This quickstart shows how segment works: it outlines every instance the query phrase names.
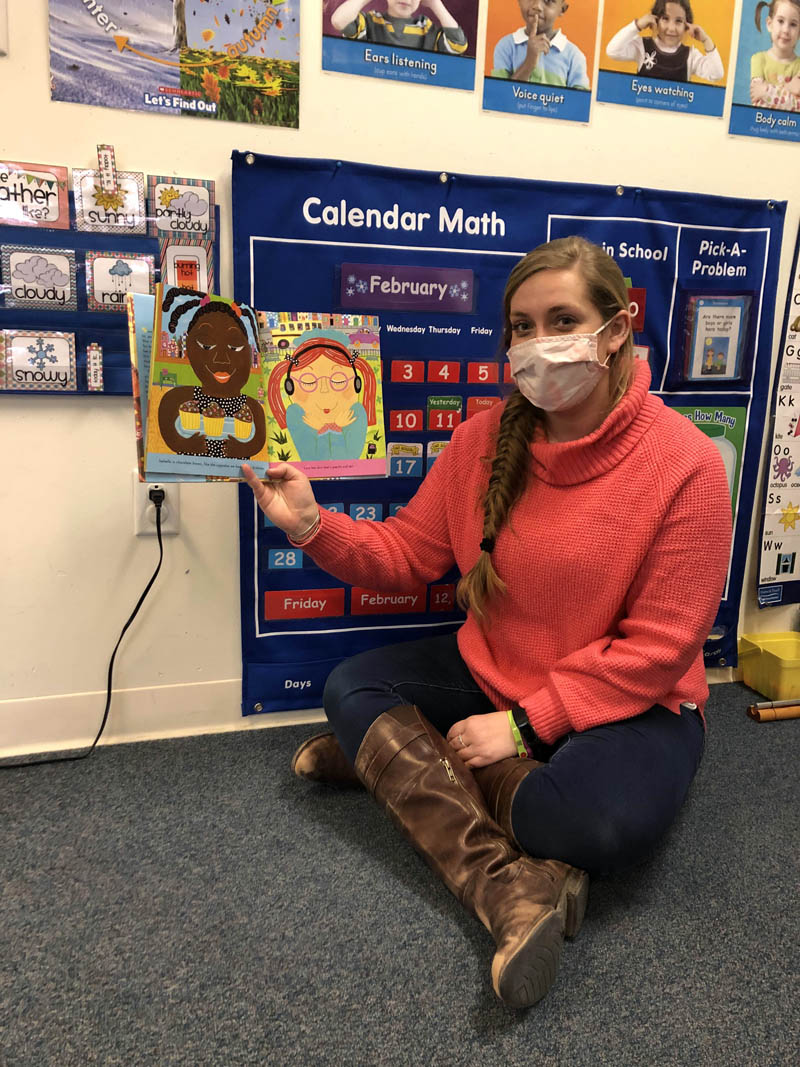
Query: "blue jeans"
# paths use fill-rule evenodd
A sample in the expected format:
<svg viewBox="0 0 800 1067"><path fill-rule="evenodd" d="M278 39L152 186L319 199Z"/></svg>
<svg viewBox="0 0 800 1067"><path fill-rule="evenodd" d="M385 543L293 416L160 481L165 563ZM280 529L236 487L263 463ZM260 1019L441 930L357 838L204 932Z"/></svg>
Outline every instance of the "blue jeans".
<svg viewBox="0 0 800 1067"><path fill-rule="evenodd" d="M633 718L569 734L538 757L547 760L523 779L513 800L512 827L518 842L530 856L558 859L593 873L606 873L624 868L643 859L669 828L682 804L703 755L705 731L698 711L684 705L680 715L658 705ZM351 763L370 725L384 712L400 704L414 704L443 735L460 719L497 710L477 685L459 653L454 634L389 646L362 653L337 665L327 680L323 700L326 715Z"/></svg>

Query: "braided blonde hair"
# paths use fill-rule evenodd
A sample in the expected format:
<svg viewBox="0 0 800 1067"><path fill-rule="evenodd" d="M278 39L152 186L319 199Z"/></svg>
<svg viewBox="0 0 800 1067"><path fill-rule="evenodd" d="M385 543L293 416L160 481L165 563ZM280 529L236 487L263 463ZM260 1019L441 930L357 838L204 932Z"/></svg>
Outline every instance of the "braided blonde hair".
<svg viewBox="0 0 800 1067"><path fill-rule="evenodd" d="M515 389L506 402L499 424L493 457L482 457L484 462L491 465L487 488L479 503L484 512L482 548L476 563L460 580L457 587L457 602L464 611L471 610L480 622L485 621L485 608L489 598L504 594L507 588L494 569L491 557L491 548L528 483L531 461L529 447L537 427L544 423L545 415ZM511 343L510 305L514 294L523 282L540 271L579 269L592 303L605 322L629 307L628 291L620 267L603 249L579 236L570 236L540 245L516 264L509 277L504 294L504 351ZM609 360L610 411L624 395L630 382L634 358L632 336L630 332L619 349Z"/></svg>

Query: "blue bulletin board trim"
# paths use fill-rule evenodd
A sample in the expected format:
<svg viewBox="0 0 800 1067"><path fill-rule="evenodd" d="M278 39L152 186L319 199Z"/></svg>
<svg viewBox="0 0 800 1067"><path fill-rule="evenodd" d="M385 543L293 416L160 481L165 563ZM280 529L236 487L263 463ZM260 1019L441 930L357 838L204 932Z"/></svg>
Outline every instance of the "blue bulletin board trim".
<svg viewBox="0 0 800 1067"><path fill-rule="evenodd" d="M785 203L623 187L556 183L392 168L330 159L308 159L233 153L234 290L237 298L264 310L341 310L341 264L394 264L407 268L468 269L475 273L474 306L470 315L369 308L380 316L387 445L403 444L410 468L392 468L389 478L315 484L322 506L383 518L411 497L447 434L432 429L432 414L452 411L462 419L502 396L505 358L502 348L501 295L511 267L525 252L546 240L577 233L605 247L617 259L642 310L634 341L651 366L653 391L684 414L735 457L729 478L735 532L726 588L705 652L707 666L734 666L737 661L737 624L766 409L771 357L771 343ZM317 569L308 558L287 560L285 537L259 523L248 489L240 492L243 713L321 706L321 677L334 663L359 650L458 626L461 617L446 598L458 575L450 575L424 590L425 611L353 614L354 590ZM690 381L685 375L691 296L724 296L734 290L749 295L748 349L740 377L730 381ZM324 599L330 618L307 618ZM285 608L305 618L275 618ZM291 680L310 681L304 688L285 687Z"/></svg>

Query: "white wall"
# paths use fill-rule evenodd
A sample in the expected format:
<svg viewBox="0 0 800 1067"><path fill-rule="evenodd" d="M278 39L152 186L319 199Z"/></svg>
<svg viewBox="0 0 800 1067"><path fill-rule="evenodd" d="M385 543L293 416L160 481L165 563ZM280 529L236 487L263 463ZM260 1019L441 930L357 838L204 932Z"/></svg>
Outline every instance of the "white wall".
<svg viewBox="0 0 800 1067"><path fill-rule="evenodd" d="M231 290L230 150L341 158L385 165L527 178L632 185L789 201L777 307L777 347L800 207L795 146L727 136L725 121L594 104L590 126L482 113L478 94L321 73L320 3L303 4L300 131L188 120L50 102L46 0L13 0L9 14L10 57L0 60L0 158L92 167L97 143L114 143L119 168L215 179L222 213L222 293ZM0 754L66 747L92 738L103 711L108 659L121 628L156 564L156 539L132 536L131 475L135 462L130 400L111 397L0 396L0 515L2 519L0 650ZM236 490L230 485L182 486L182 534L166 539L166 557L159 580L118 654L108 740L276 724L302 715L241 719ZM758 613L748 574L740 630L787 629L796 616L791 608Z"/></svg>

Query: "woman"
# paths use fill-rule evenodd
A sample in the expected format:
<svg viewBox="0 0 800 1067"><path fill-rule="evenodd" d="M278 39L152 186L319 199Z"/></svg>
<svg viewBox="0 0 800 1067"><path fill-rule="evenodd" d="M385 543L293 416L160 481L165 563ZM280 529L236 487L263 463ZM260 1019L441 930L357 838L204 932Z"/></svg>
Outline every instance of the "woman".
<svg viewBox="0 0 800 1067"><path fill-rule="evenodd" d="M435 580L456 563L463 574L457 594L468 615L458 634L369 651L338 665L327 682L323 706L336 734L311 739L295 754L295 770L303 777L364 784L454 893L489 928L498 945L491 969L494 989L507 1005L523 1008L543 996L554 978L563 936L577 934L586 904L589 872L610 871L643 858L673 821L701 759L704 735L701 709L707 697L702 648L715 617L726 574L731 534L730 498L719 453L707 436L649 392L649 367L634 360L627 291L620 269L601 248L573 236L541 246L516 264L505 292L505 340L517 390L504 402L462 424L408 506L383 523L358 522L317 508L308 480L285 464L275 465L264 485L243 468L260 506L317 564L350 583L394 591Z"/></svg>

